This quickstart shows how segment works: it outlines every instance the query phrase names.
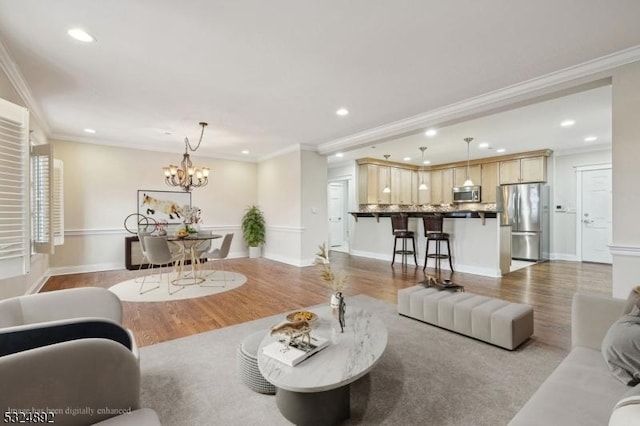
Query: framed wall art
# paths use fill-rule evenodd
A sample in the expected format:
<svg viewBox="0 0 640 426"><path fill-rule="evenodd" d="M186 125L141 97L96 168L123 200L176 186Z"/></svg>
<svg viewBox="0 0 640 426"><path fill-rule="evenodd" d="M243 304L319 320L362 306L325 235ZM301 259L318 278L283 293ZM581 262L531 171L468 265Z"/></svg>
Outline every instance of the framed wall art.
<svg viewBox="0 0 640 426"><path fill-rule="evenodd" d="M191 193L189 192L142 190L138 190L137 195L137 209L138 213L151 218L159 222L163 222L169 224L178 224L183 222L182 215L180 211L184 206L191 207Z"/></svg>

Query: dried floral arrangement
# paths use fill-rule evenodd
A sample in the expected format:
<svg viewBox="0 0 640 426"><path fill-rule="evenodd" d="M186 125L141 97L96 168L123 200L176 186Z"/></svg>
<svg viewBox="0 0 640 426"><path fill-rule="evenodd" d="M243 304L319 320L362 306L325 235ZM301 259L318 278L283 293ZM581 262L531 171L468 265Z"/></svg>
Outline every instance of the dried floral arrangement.
<svg viewBox="0 0 640 426"><path fill-rule="evenodd" d="M347 274L343 272L334 273L331 267L325 243L319 245L319 250L316 254L315 264L321 265L322 269L321 268L320 276L326 284L334 293L343 291L346 284Z"/></svg>
<svg viewBox="0 0 640 426"><path fill-rule="evenodd" d="M181 212L184 223L190 223L194 224L199 223L201 219L200 214L201 216L201 209L196 206L191 207L186 205L181 208L180 212Z"/></svg>

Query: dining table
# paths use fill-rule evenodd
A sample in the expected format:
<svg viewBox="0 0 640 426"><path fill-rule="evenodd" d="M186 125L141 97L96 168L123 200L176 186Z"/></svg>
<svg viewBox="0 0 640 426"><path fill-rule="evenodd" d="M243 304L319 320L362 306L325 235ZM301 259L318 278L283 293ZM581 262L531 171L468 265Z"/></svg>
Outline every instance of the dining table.
<svg viewBox="0 0 640 426"><path fill-rule="evenodd" d="M200 284L206 280L201 274L201 264L200 257L203 252L207 251L211 241L222 237L222 235L213 233L200 231L200 232L190 234L186 236L171 235L167 235L167 241L177 247L181 255L175 265L176 270L178 271L176 278L172 280L172 284L182 286ZM190 259L191 270L185 272L184 264Z"/></svg>

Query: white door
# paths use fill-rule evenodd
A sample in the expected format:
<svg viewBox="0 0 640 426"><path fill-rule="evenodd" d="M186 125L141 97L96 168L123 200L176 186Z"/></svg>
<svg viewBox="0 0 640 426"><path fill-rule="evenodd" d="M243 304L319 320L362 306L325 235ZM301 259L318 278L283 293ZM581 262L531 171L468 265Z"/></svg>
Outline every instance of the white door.
<svg viewBox="0 0 640 426"><path fill-rule="evenodd" d="M611 242L612 236L612 187L611 168L596 170L586 170L581 173L582 177L582 205L581 214L582 246L582 261L612 264L612 257L608 246Z"/></svg>
<svg viewBox="0 0 640 426"><path fill-rule="evenodd" d="M344 201L344 186L343 182L333 182L328 185L328 214L330 238L330 242L329 244L331 247L340 246L344 243L345 232Z"/></svg>

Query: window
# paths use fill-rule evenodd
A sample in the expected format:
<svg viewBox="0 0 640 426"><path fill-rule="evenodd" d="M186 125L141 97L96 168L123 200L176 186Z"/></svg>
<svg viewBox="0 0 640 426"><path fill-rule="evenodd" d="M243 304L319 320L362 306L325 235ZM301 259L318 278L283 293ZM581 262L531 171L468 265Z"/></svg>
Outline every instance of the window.
<svg viewBox="0 0 640 426"><path fill-rule="evenodd" d="M31 199L32 253L54 254L54 245L63 245L64 239L63 196L62 161L53 158L53 149L51 145L34 145L31 149L31 176L32 190Z"/></svg>
<svg viewBox="0 0 640 426"><path fill-rule="evenodd" d="M28 135L28 110L0 98L0 279L23 275L29 271L29 247L30 235L28 211L29 206L28 163L29 154Z"/></svg>

